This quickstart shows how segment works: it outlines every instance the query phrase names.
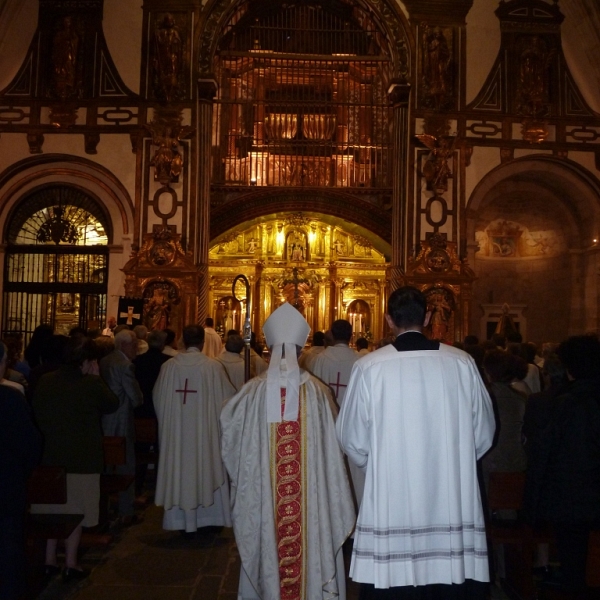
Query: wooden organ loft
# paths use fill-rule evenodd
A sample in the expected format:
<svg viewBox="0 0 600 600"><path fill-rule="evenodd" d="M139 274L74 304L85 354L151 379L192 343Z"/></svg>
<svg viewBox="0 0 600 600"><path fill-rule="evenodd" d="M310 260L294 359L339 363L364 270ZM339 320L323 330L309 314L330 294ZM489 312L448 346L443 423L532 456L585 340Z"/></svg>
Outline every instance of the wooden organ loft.
<svg viewBox="0 0 600 600"><path fill-rule="evenodd" d="M270 186L366 188L391 188L390 110L387 94L390 61L384 40L368 15L356 7L337 2L327 7L300 3L281 6L277 3L242 14L233 20L221 43L218 68L219 92L214 111L213 167L212 180L217 186Z"/></svg>

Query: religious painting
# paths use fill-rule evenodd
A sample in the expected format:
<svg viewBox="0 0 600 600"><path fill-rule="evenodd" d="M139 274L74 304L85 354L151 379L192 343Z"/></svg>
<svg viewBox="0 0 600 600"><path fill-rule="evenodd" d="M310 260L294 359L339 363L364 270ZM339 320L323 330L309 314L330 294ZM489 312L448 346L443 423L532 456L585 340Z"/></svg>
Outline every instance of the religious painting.
<svg viewBox="0 0 600 600"><path fill-rule="evenodd" d="M170 327L172 319L172 313L174 306L178 304L180 300L178 289L174 284L168 281L154 281L146 286L143 293L144 305L144 323L149 330L163 330Z"/></svg>
<svg viewBox="0 0 600 600"><path fill-rule="evenodd" d="M434 287L424 292L427 300L427 308L431 315L426 331L431 340L432 339L448 342L452 340L452 318L456 308L453 293L442 287Z"/></svg>

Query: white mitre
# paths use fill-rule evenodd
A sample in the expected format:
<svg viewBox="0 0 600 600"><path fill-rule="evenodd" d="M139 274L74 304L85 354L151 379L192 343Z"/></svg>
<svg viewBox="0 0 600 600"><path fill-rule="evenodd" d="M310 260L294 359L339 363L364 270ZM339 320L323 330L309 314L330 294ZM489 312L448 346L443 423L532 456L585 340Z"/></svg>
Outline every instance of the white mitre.
<svg viewBox="0 0 600 600"><path fill-rule="evenodd" d="M296 351L296 346L304 347L310 331L310 327L302 315L290 303L284 303L272 313L263 325L263 331L267 344L271 350L271 358L267 375L267 422L282 422L281 405L281 388L286 388L286 399L283 420L294 421L298 419L299 403L299 388L300 376ZM285 345L285 365L282 364L282 349Z"/></svg>

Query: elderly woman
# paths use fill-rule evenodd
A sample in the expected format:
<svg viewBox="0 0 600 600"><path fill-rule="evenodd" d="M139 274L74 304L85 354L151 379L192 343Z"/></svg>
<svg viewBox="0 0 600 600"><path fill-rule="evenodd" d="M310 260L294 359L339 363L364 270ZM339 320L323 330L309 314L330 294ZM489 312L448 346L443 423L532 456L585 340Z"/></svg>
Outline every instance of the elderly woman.
<svg viewBox="0 0 600 600"><path fill-rule="evenodd" d="M32 505L32 512L84 514L83 521L65 541L65 568L62 575L64 581L84 578L88 573L79 568L77 554L83 526L92 527L98 523L100 491L100 474L103 470L103 459L101 415L113 412L118 408L118 399L98 375L98 367L94 357L95 352L93 342L85 337L75 336L68 341L64 352L63 363L56 371L43 375L33 395L33 410L39 427L44 437L44 448L42 464L65 467L67 474L67 503L59 505ZM58 540L48 540L46 551L46 576L58 574L56 550Z"/></svg>

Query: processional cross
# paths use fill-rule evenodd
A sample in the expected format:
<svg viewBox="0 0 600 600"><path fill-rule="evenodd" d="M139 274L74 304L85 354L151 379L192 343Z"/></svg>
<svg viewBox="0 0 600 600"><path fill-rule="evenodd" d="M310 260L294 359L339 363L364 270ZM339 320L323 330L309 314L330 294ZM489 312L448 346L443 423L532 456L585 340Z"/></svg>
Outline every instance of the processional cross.
<svg viewBox="0 0 600 600"><path fill-rule="evenodd" d="M179 389L174 391L177 393L183 393L183 402L184 406L186 404L187 396L188 393L197 393L197 390L192 390L187 388L188 383L188 379L186 377L185 382L184 389Z"/></svg>
<svg viewBox="0 0 600 600"><path fill-rule="evenodd" d="M133 319L140 319L141 315L138 313L133 314L134 308L135 307L131 306L126 307L128 308L127 312L121 312L119 315L120 318L125 318L127 319L126 324L128 325L132 325L133 323Z"/></svg>

